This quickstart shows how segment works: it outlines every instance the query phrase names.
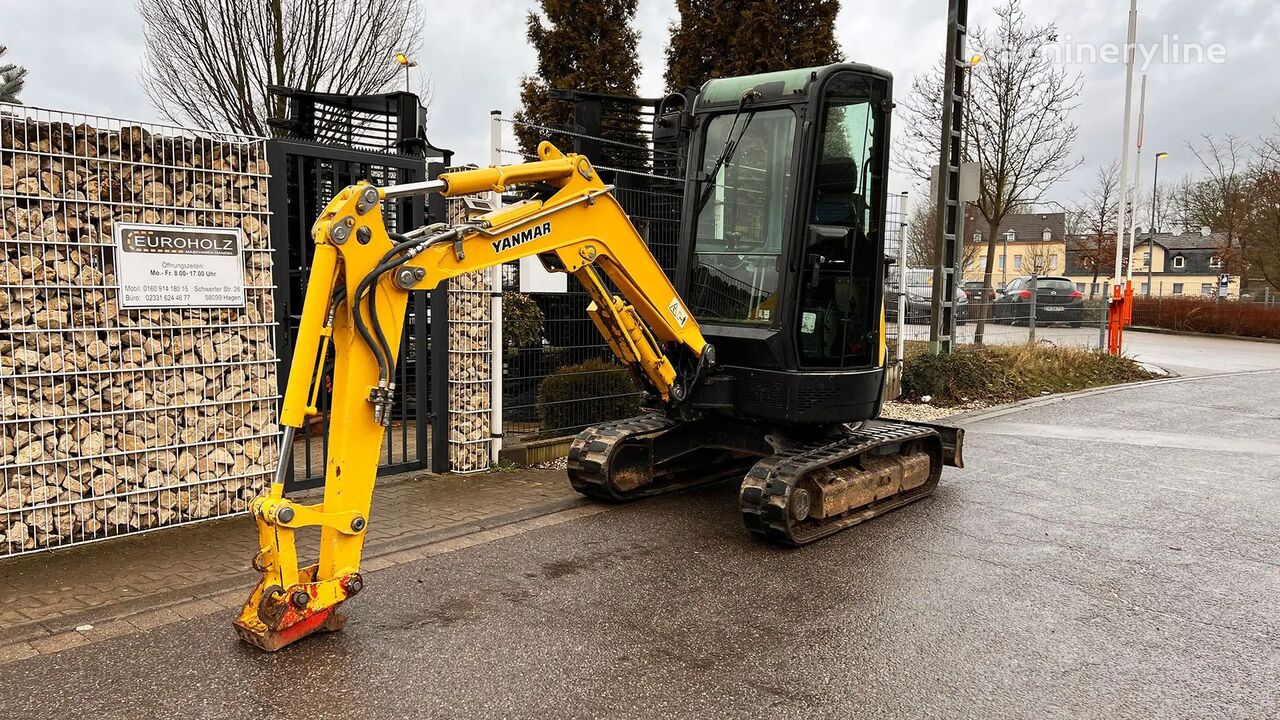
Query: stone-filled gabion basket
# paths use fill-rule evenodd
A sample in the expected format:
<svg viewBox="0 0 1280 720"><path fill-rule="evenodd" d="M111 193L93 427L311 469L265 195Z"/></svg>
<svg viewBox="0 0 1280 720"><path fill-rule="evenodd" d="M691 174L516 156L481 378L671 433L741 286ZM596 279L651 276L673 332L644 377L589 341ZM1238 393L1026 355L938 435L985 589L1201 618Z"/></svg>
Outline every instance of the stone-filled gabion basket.
<svg viewBox="0 0 1280 720"><path fill-rule="evenodd" d="M492 361L492 290L498 272L495 268L458 276L445 284L448 295L448 328L449 392L448 396L450 469L457 472L471 472L489 469L491 463ZM448 222L459 223L466 219L464 202L455 198L447 203Z"/></svg>
<svg viewBox="0 0 1280 720"><path fill-rule="evenodd" d="M0 104L0 557L241 512L268 481L277 461L276 379L270 242L267 233L267 168L262 140ZM243 307L122 309L118 298L113 226L120 222L241 229L246 303Z"/></svg>
<svg viewBox="0 0 1280 720"><path fill-rule="evenodd" d="M492 357L490 336L492 325L490 278L493 271L489 270L460 276L450 281L448 291L449 325L449 401L450 423L449 449L451 469L460 473L489 469L491 457L491 411Z"/></svg>

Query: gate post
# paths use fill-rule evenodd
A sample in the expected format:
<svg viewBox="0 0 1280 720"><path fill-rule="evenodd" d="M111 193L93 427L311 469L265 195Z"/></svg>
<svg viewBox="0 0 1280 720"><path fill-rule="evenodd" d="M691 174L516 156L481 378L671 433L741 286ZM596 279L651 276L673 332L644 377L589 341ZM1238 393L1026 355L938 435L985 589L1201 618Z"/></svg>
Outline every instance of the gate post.
<svg viewBox="0 0 1280 720"><path fill-rule="evenodd" d="M430 339L429 343L431 412L429 416L431 425L430 471L437 473L449 472L450 467L448 440L448 375L448 295L446 283L442 283L430 292ZM445 198L436 192L428 196L428 215L431 222L445 221L446 216ZM446 170L444 163L430 162L428 166L428 179L433 180Z"/></svg>

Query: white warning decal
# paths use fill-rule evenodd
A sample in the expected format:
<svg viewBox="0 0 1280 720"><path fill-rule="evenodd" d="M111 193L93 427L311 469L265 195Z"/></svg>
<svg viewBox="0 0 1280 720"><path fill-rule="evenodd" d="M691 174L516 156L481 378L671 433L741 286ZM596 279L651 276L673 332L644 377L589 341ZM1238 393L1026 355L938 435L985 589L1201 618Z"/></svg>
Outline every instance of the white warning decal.
<svg viewBox="0 0 1280 720"><path fill-rule="evenodd" d="M669 311L682 329L688 321L689 317L678 297L674 297L668 307Z"/></svg>

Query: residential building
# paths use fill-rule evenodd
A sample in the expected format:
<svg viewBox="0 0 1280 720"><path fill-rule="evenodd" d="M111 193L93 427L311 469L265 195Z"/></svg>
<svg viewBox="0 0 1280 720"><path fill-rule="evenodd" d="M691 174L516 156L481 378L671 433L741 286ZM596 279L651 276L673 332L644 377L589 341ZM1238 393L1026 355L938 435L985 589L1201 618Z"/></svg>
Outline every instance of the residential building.
<svg viewBox="0 0 1280 720"><path fill-rule="evenodd" d="M1134 249L1133 287L1135 295L1170 296L1214 296L1218 293L1220 278L1226 271L1226 264L1223 260L1223 249L1227 247L1226 234L1203 232L1152 233L1139 230ZM1071 248L1080 247L1080 243L1069 242L1067 252L1066 273L1076 284L1077 289L1089 296L1104 293L1109 286L1113 268L1109 266L1100 273L1097 285L1093 286L1093 271L1080 262L1080 252ZM1239 292L1239 277L1228 275L1228 297L1237 297ZM1151 284L1148 288L1148 268Z"/></svg>
<svg viewBox="0 0 1280 720"><path fill-rule="evenodd" d="M995 260L993 266L993 285L998 288L1018 277L1035 273L1043 275L1062 275L1066 265L1065 213L1033 213L1009 215L1001 225L996 234ZM966 223L966 241L973 248L965 255L973 259L965 266L964 281L982 281L986 266L989 228L981 216L974 218L971 210Z"/></svg>

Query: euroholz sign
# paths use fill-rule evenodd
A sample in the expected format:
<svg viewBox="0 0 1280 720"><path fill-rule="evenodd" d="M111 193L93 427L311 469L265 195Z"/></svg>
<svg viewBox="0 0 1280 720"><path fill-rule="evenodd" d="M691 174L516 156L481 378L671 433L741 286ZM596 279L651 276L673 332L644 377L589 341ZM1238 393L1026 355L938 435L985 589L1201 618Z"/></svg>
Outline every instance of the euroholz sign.
<svg viewBox="0 0 1280 720"><path fill-rule="evenodd" d="M115 270L118 286L118 305L122 309L188 308L244 308L246 300L243 259L243 234L239 228L223 228L117 223L114 227L116 254Z"/></svg>

